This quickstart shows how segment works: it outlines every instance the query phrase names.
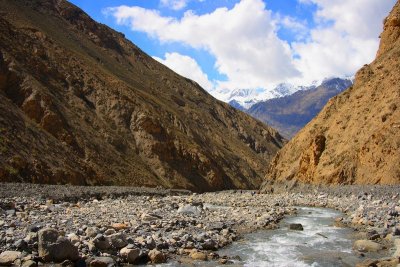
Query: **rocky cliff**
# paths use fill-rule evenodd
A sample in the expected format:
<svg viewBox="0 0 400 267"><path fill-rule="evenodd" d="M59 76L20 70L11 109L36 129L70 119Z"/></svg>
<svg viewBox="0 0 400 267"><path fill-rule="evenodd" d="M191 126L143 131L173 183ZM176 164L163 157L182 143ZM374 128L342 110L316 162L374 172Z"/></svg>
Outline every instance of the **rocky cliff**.
<svg viewBox="0 0 400 267"><path fill-rule="evenodd" d="M270 165L263 188L266 190L270 181L287 181L317 184L393 184L400 183L400 55L400 5L399 1L384 22L384 30L381 36L381 42L377 57L372 63L363 67L356 75L354 85L338 96L331 99L317 117L304 128L279 152Z"/></svg>
<svg viewBox="0 0 400 267"><path fill-rule="evenodd" d="M0 0L0 181L101 185L158 186L190 189L195 191L218 190L232 188L255 188L259 186L265 173L265 163L272 159L284 141L276 131L225 104L214 99L196 83L180 76L154 60L125 38L122 34L94 21L79 8L63 0Z"/></svg>

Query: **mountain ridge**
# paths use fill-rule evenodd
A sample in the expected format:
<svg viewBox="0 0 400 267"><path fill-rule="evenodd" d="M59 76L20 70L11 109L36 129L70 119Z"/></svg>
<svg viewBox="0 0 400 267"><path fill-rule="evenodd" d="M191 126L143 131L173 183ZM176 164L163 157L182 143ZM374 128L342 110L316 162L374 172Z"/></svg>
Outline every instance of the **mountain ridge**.
<svg viewBox="0 0 400 267"><path fill-rule="evenodd" d="M27 1L21 0L11 1L1 0L0 35L0 126L2 134L0 141L0 181L54 183L151 186L160 186L168 188L184 188L196 191L211 191L235 188L258 188L265 171L262 167L277 151L285 141L276 131L223 103L214 99L196 83L173 72L147 55L121 34L93 20L79 8L63 0Z"/></svg>
<svg viewBox="0 0 400 267"><path fill-rule="evenodd" d="M259 102L255 104L250 108L245 111L252 116L273 127L279 131L283 135L287 138L290 138L302 128L317 115L328 101L328 100L349 87L352 83L350 79L332 78L330 79L325 79L320 85L298 90L292 94L281 97Z"/></svg>
<svg viewBox="0 0 400 267"><path fill-rule="evenodd" d="M318 184L400 184L400 178L400 136L400 111L399 107L400 91L400 4L398 0L391 12L385 20L379 48L376 59L372 63L364 65L356 74L354 85L329 101L315 119L314 119L281 149L270 164L262 190L269 191L271 183L282 182Z"/></svg>

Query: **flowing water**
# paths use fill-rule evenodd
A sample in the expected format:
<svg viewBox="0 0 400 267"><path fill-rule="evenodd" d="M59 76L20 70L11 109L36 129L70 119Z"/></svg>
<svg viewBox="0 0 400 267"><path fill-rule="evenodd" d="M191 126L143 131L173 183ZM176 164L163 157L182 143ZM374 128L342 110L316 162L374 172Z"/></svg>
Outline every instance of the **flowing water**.
<svg viewBox="0 0 400 267"><path fill-rule="evenodd" d="M351 237L352 229L335 227L334 228L333 223L335 218L341 215L339 212L328 209L302 207L298 209L298 214L294 216L288 217L281 222L279 229L266 231L259 231L245 236L244 239L219 252L220 255L238 255L241 259L238 264L246 266L335 266L354 266L357 259L352 253L352 241ZM288 225L292 223L302 223L304 230L302 231L289 230Z"/></svg>
<svg viewBox="0 0 400 267"><path fill-rule="evenodd" d="M198 262L192 263L187 266L229 266L264 267L297 267L308 266L317 267L354 266L359 260L356 256L352 254L352 245L354 240L351 238L353 230L346 228L333 227L334 219L342 214L334 210L322 208L299 207L297 215L289 216L280 222L280 228L275 230L264 230L245 235L244 238L217 252L220 256L225 255L237 258L232 265L219 265L215 262ZM303 225L304 231L290 230L288 226L292 223L299 223ZM162 266L185 266L187 265L183 264L170 263Z"/></svg>

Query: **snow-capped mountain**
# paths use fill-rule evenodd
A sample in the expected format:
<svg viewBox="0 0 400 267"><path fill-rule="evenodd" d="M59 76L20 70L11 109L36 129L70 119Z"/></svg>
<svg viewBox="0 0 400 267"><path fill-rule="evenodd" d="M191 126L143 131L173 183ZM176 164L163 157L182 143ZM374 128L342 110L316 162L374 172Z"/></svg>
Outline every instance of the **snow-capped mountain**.
<svg viewBox="0 0 400 267"><path fill-rule="evenodd" d="M211 92L212 95L218 99L219 99L225 102L229 103L236 108L241 109L241 110L250 108L253 105L263 100L263 98L260 98L260 90L254 89L236 89L232 91L226 90L222 90L215 92Z"/></svg>
<svg viewBox="0 0 400 267"><path fill-rule="evenodd" d="M275 128L285 137L290 138L298 132L303 127L316 116L329 100L331 98L337 95L352 85L353 81L352 79L331 78L332 79L326 79L317 87L313 86L307 87L310 89L301 89L292 94L283 97L271 99L254 104L251 108L245 110L245 112L258 119Z"/></svg>
<svg viewBox="0 0 400 267"><path fill-rule="evenodd" d="M232 91L227 89L211 92L214 97L228 103L232 106L240 110L245 110L250 109L254 105L260 102L266 101L272 99L279 98L291 95L298 91L308 90L317 88L319 86L326 84L330 87L335 85L329 84L334 82L336 78L327 78L323 80L317 80L307 85L295 85L288 83L281 83L271 89L236 89ZM352 81L354 77L344 77L339 79L349 80ZM337 90L339 91L342 89L340 84L337 84Z"/></svg>
<svg viewBox="0 0 400 267"><path fill-rule="evenodd" d="M236 89L232 91L224 90L212 92L213 96L221 100L230 104L236 108L242 110L249 109L253 105L259 102L274 98L282 97L293 93L298 90L295 86L288 84L280 84L275 88L271 90L263 89Z"/></svg>

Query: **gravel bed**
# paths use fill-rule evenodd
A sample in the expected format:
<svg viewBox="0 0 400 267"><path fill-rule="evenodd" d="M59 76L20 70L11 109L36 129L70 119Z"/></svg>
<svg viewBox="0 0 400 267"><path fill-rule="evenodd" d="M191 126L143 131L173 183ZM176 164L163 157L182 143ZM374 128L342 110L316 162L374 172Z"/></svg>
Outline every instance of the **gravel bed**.
<svg viewBox="0 0 400 267"><path fill-rule="evenodd" d="M11 265L34 266L58 262L65 266L120 266L128 264L154 264L173 261L214 261L219 264L230 264L231 258L218 254L218 250L238 240L244 233L261 229L269 229L276 228L280 220L286 215L296 212L295 206L310 206L334 208L343 212L343 216L335 219L338 226L350 226L358 232L360 239L353 249L361 257L366 257L375 250L384 250L395 262L398 257L395 251L400 235L400 216L399 187L374 187L356 186L337 188L290 188L291 190L265 194L252 191L235 190L211 193L197 194L182 190L172 190L122 187L87 187L20 184L1 184L0 195L0 265Z"/></svg>

